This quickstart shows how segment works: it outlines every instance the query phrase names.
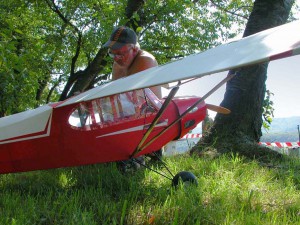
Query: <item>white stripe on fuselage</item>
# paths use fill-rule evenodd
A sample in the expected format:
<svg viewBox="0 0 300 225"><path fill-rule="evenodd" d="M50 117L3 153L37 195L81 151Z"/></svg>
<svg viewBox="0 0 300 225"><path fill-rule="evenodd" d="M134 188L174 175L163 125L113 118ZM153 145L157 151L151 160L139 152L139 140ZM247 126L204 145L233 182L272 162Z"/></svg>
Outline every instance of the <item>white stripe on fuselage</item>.
<svg viewBox="0 0 300 225"><path fill-rule="evenodd" d="M101 138L102 137L116 135L126 133L137 131L145 129L145 128L150 126L152 124L145 124L147 125L142 125L134 127L129 128L127 129L121 130L114 132L99 136L95 137L97 138ZM158 124L154 126L156 127L160 127L168 125L168 120L163 121L165 122L158 123Z"/></svg>

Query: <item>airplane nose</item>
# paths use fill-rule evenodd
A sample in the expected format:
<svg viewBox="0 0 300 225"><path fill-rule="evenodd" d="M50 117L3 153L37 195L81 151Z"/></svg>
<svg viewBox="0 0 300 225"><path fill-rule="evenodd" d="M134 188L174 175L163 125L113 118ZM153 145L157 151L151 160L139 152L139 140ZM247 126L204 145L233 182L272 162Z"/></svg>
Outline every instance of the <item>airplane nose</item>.
<svg viewBox="0 0 300 225"><path fill-rule="evenodd" d="M189 132L189 131L193 129L201 122L205 119L207 111L207 109L206 105L204 101L198 104L194 107L191 110L190 107L194 105L200 98L196 97L183 97L181 98L177 98L173 100L175 103L178 109L179 113L179 115L183 115L186 111L190 109L189 113L185 114L185 116L181 119L180 124L181 128L181 132L180 136L182 136Z"/></svg>

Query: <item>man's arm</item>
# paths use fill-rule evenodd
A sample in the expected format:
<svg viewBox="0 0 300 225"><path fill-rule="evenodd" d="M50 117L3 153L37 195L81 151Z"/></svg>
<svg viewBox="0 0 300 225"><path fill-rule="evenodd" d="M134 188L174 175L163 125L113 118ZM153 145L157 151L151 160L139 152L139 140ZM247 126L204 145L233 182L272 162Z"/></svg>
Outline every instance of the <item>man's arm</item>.
<svg viewBox="0 0 300 225"><path fill-rule="evenodd" d="M114 62L112 68L112 80L116 80L123 77L127 76L126 70L118 65L118 64Z"/></svg>

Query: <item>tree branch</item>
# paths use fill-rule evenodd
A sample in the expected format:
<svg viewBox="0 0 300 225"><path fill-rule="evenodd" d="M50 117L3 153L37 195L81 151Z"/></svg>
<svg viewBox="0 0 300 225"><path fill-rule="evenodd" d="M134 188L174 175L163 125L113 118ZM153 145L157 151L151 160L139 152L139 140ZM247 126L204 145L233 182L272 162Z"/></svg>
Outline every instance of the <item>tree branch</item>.
<svg viewBox="0 0 300 225"><path fill-rule="evenodd" d="M238 9L234 11L230 11L216 3L215 2L214 0L210 0L211 4L223 11L230 14L243 18L247 20L249 18L245 16L237 13L236 12L243 8L247 8L251 6L242 6L238 8L236 8Z"/></svg>
<svg viewBox="0 0 300 225"><path fill-rule="evenodd" d="M132 27L135 31L137 27L140 26L140 22L138 21L133 17L134 13L141 9L144 5L145 4L145 0L128 0L127 3L127 5L125 9L125 15L128 20L128 22L124 25L131 27Z"/></svg>
<svg viewBox="0 0 300 225"><path fill-rule="evenodd" d="M73 28L75 32L75 37L77 34L77 44L75 54L72 59L71 68L71 78L74 73L75 75L75 67L77 59L78 59L82 43L82 34L80 30L75 25L70 22L70 20L65 17L59 9L55 3L54 0L45 0L45 1L52 11L58 15L66 25L68 25Z"/></svg>

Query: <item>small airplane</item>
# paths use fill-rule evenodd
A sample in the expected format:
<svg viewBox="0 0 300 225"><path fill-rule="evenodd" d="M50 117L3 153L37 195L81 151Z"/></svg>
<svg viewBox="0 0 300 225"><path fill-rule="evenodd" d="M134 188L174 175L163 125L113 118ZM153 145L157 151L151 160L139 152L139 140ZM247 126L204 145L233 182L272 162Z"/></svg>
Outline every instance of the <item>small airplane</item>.
<svg viewBox="0 0 300 225"><path fill-rule="evenodd" d="M181 81L193 78L198 78L214 73L300 54L300 23L297 21L264 31L231 43L225 44L162 66L154 67L131 76L108 83L79 94L61 102L51 103L38 108L9 116L0 118L0 174L22 172L109 162L122 161L136 158L156 151L172 140L179 139L204 120L208 109L223 113L230 113L228 109L204 103L206 98L236 74L229 75L203 97L174 97L179 88L185 82ZM174 86L166 98L160 99L148 88L151 87L170 83L178 80L178 85ZM191 172L183 171L169 178L175 186L181 178L184 181L195 181L195 177Z"/></svg>

